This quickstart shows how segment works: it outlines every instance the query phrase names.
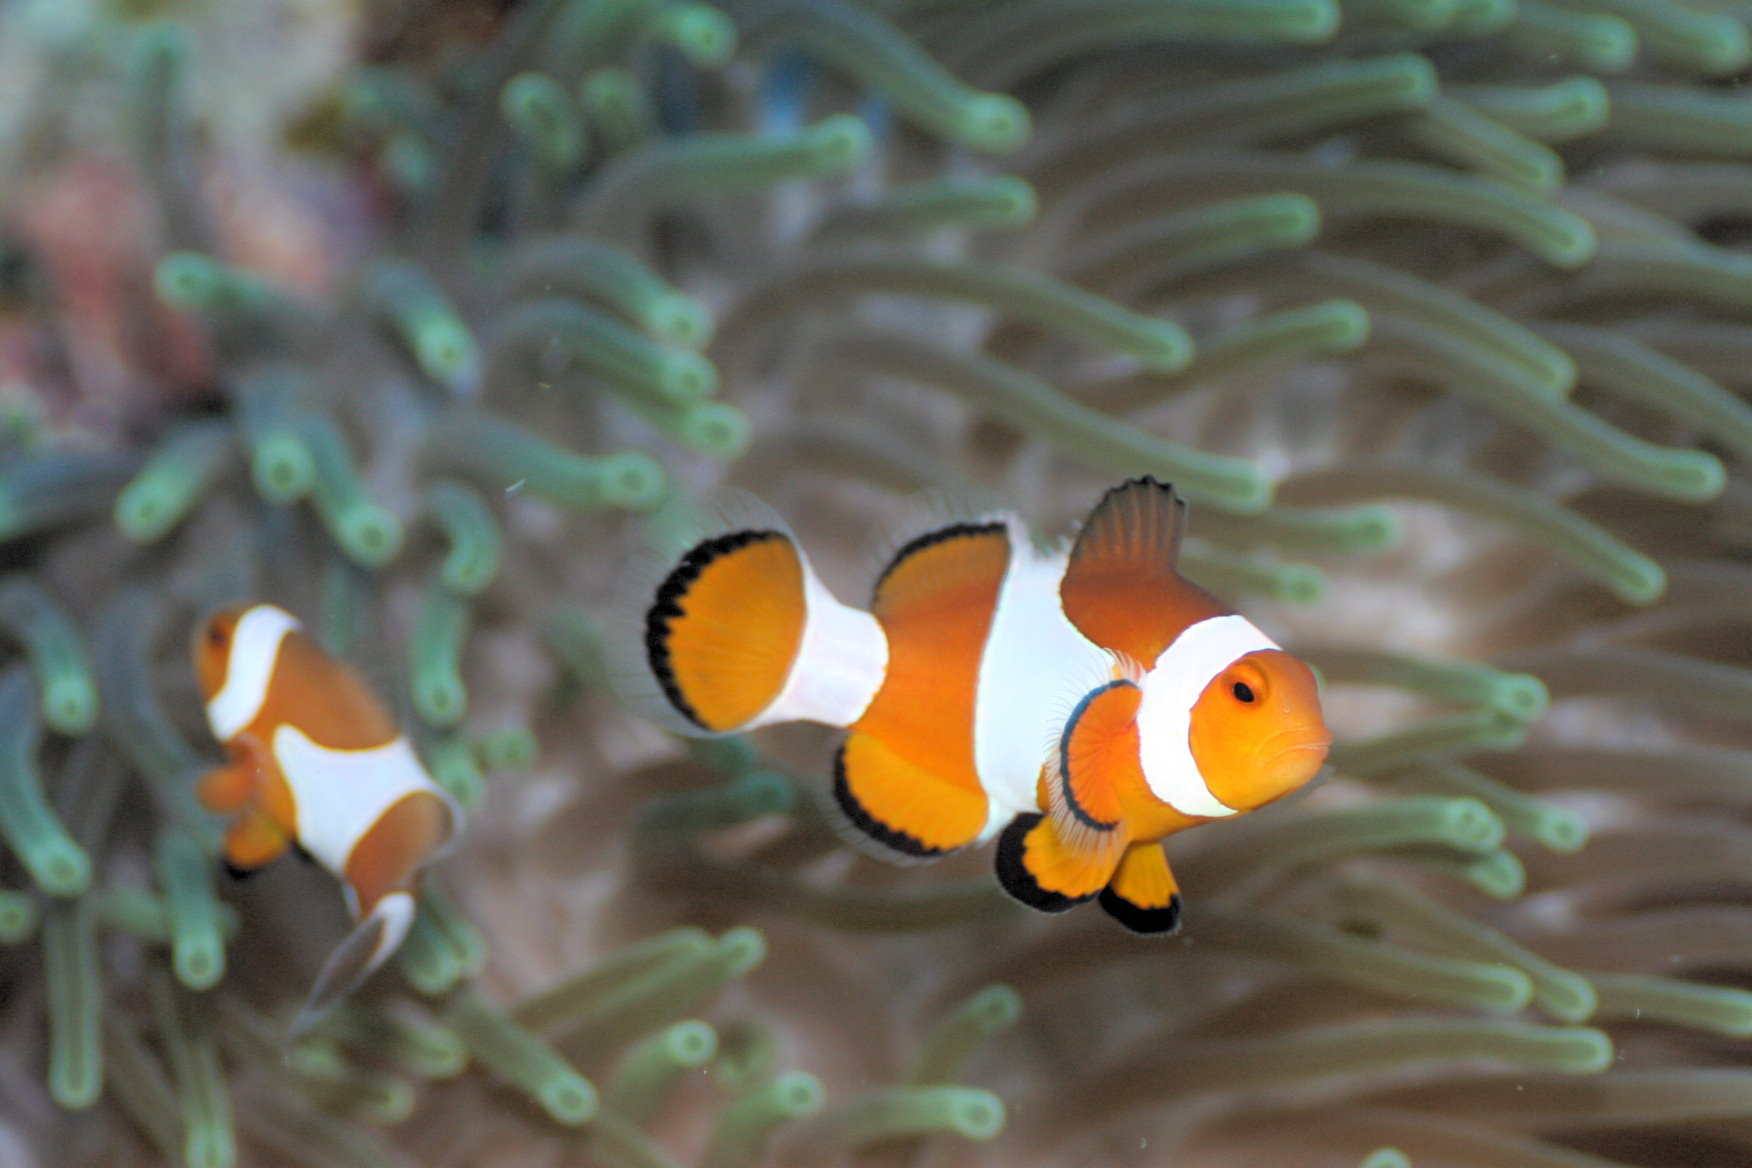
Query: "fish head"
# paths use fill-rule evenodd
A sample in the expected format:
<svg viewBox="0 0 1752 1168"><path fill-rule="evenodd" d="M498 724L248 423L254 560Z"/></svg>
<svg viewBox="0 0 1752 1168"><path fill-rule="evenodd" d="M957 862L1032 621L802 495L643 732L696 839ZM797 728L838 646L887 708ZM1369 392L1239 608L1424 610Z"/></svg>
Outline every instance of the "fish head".
<svg viewBox="0 0 1752 1168"><path fill-rule="evenodd" d="M210 701L223 689L228 672L237 626L248 607L234 607L213 614L195 630L191 644L191 651L198 680L204 700Z"/></svg>
<svg viewBox="0 0 1752 1168"><path fill-rule="evenodd" d="M1314 778L1324 763L1332 740L1325 724L1315 678L1308 666L1292 655L1276 648L1245 653L1219 672L1208 682L1191 710L1188 746L1211 795L1235 811L1251 811L1297 790Z"/></svg>

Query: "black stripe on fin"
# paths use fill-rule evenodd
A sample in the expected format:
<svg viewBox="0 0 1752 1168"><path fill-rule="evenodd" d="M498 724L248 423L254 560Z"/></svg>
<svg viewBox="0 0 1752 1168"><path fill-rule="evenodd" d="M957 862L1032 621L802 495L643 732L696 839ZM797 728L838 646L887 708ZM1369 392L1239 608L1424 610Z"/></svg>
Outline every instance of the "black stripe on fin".
<svg viewBox="0 0 1752 1168"><path fill-rule="evenodd" d="M1110 690L1123 686L1136 686L1129 679L1118 679L1096 688L1084 695L1068 718L1060 739L1059 752L1059 782L1067 807L1078 822L1092 830L1106 832L1117 828L1117 821L1111 822L1103 820L1090 813L1078 799L1071 774L1070 749L1080 720L1091 704Z"/></svg>
<svg viewBox="0 0 1752 1168"><path fill-rule="evenodd" d="M1120 896L1109 887L1102 890L1098 898L1101 908L1127 929L1137 934L1158 935L1171 934L1178 931L1181 921L1182 900L1178 893L1173 894L1166 908L1146 908L1136 905Z"/></svg>
<svg viewBox="0 0 1752 1168"><path fill-rule="evenodd" d="M1028 871L1024 862L1024 841L1029 831L1042 821L1043 816L1037 813L1024 813L1014 818L999 836L994 859L994 865L998 881L1007 893L1029 907L1048 913L1063 912L1092 897L1073 898L1042 888Z"/></svg>
<svg viewBox="0 0 1752 1168"><path fill-rule="evenodd" d="M845 763L845 747L843 743L835 753L833 769L833 792L837 805L853 826L879 844L903 855L919 859L933 859L946 854L946 849L930 847L908 833L891 828L875 819L859 802L851 790Z"/></svg>
<svg viewBox="0 0 1752 1168"><path fill-rule="evenodd" d="M709 565L721 557L763 540L789 538L785 533L774 530L744 530L724 534L701 542L688 551L658 586L654 601L646 613L644 639L649 668L665 696L679 714L701 730L711 730L681 692L673 670L668 643L671 621L685 614L681 601Z"/></svg>

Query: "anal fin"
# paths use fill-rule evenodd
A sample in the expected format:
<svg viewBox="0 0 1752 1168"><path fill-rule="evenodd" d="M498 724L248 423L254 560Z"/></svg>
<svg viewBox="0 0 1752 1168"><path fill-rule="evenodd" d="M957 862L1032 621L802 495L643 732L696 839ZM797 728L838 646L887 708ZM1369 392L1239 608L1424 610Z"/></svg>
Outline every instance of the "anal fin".
<svg viewBox="0 0 1752 1168"><path fill-rule="evenodd" d="M1168 865L1164 850L1159 843L1135 843L1128 848L1107 888L1100 893L1099 902L1107 913L1131 931L1144 934L1168 934L1179 930L1181 902L1176 881Z"/></svg>
<svg viewBox="0 0 1752 1168"><path fill-rule="evenodd" d="M983 792L944 780L904 758L871 733L851 732L835 759L834 792L837 803L855 827L889 849L917 859L933 858L972 843L986 824L988 802Z"/></svg>
<svg viewBox="0 0 1752 1168"><path fill-rule="evenodd" d="M1063 841L1051 820L1035 812L1017 816L999 836L994 865L1000 883L1008 893L1030 907L1047 912L1061 912L1097 896L1112 878L1125 847L1125 837L1117 832L1089 837L1093 846L1071 847Z"/></svg>

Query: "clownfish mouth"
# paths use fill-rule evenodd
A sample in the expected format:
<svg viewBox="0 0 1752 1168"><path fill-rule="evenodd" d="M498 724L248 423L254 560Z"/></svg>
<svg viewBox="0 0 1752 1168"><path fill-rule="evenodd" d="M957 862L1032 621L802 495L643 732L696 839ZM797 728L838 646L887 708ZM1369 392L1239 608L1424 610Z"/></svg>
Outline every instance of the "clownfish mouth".
<svg viewBox="0 0 1752 1168"><path fill-rule="evenodd" d="M1273 736L1265 741L1259 754L1261 775L1265 777L1265 786L1273 790L1275 798L1305 784L1317 774L1324 762L1332 742L1330 734L1292 731Z"/></svg>
<svg viewBox="0 0 1752 1168"><path fill-rule="evenodd" d="M1272 766L1287 758L1297 754L1317 752L1324 754L1330 749L1333 739L1323 728L1316 732L1300 729L1279 732L1267 738L1260 744L1259 755L1267 766Z"/></svg>

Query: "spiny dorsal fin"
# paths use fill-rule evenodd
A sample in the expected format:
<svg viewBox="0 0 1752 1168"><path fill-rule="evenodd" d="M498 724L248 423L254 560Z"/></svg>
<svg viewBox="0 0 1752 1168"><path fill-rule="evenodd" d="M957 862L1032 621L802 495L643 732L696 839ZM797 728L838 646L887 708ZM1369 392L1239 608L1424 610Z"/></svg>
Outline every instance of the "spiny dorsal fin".
<svg viewBox="0 0 1752 1168"><path fill-rule="evenodd" d="M1150 574L1174 572L1183 536L1187 506L1170 485L1145 475L1110 489L1097 504L1079 532L1070 555L1070 573L1120 570Z"/></svg>
<svg viewBox="0 0 1752 1168"><path fill-rule="evenodd" d="M1187 507L1170 486L1147 476L1113 488L1098 503L1074 542L1059 593L1063 609L1070 622L1094 643L1148 666L1189 623L1228 611L1220 603L1179 575L1176 569Z"/></svg>

